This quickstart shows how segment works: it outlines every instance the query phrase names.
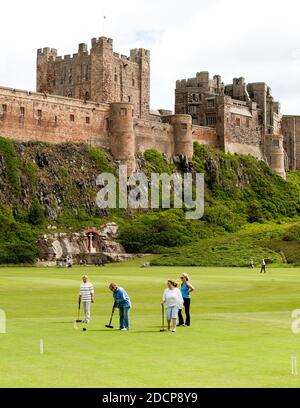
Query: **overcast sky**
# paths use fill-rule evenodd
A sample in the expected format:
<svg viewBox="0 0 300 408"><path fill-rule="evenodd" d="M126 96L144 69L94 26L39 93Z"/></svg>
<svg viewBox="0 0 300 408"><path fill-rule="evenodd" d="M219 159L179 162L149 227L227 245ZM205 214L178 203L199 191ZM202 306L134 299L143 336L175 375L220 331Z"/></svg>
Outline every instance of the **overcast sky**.
<svg viewBox="0 0 300 408"><path fill-rule="evenodd" d="M75 53L79 43L84 42L90 44L91 37L100 37L103 33L103 14L107 17L105 21L104 34L114 39L114 51L129 55L129 50L138 47L150 48L152 55L152 71L151 75L152 93L151 102L152 108L174 108L174 91L176 79L192 77L199 71L210 71L211 77L215 74L221 74L225 83L231 82L234 77L244 76L248 82L267 82L272 89L274 97L281 102L283 114L300 114L299 94L300 90L300 2L296 0L189 0L185 1L173 0L53 0L49 2L34 0L10 0L1 3L0 48L0 85L22 89L35 90L35 67L36 49L48 46L59 50L59 55Z"/></svg>

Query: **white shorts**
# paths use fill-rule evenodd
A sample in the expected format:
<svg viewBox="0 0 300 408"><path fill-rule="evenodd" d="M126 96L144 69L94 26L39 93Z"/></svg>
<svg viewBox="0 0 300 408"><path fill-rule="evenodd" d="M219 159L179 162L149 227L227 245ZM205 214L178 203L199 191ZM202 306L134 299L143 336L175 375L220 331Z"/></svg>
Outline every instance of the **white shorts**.
<svg viewBox="0 0 300 408"><path fill-rule="evenodd" d="M172 307L167 307L167 320L169 321L173 319L178 319L179 306L178 308L178 306L174 306Z"/></svg>

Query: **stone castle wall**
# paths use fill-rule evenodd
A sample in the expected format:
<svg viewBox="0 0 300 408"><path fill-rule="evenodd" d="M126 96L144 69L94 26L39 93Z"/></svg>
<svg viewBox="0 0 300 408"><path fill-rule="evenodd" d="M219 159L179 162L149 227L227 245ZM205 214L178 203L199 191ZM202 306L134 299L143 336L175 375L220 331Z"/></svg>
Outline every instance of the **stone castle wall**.
<svg viewBox="0 0 300 408"><path fill-rule="evenodd" d="M284 138L284 147L287 154L288 160L288 165L289 169L294 170L300 170L300 116L283 116L282 125L282 131Z"/></svg>
<svg viewBox="0 0 300 408"><path fill-rule="evenodd" d="M219 147L219 142L216 130L208 127L192 126L190 115L175 115L165 116L161 121L148 119L139 119L134 117L134 104L122 103L103 104L44 94L35 93L7 88L0 88L0 135L14 140L25 141L40 141L48 143L63 143L67 142L82 143L110 149L115 158L123 163L128 164L130 169L134 170L134 154L154 148L170 157L176 154L182 154L191 159L193 152L193 140L205 145Z"/></svg>
<svg viewBox="0 0 300 408"><path fill-rule="evenodd" d="M40 94L6 88L0 88L0 134L15 140L26 141L35 140L50 143L61 143L65 142L84 143L109 147L108 119L109 117L109 106L90 102L84 103L84 101L56 96Z"/></svg>

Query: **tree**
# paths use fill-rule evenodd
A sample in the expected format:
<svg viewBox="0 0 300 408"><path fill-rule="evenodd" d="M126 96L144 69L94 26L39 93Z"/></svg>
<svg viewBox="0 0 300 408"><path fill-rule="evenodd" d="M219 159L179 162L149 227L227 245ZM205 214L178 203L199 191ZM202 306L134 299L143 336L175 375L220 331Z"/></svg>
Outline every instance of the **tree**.
<svg viewBox="0 0 300 408"><path fill-rule="evenodd" d="M29 208L28 219L29 223L35 226L40 225L42 225L45 221L45 217L44 210L37 198L35 198L32 203L30 209Z"/></svg>

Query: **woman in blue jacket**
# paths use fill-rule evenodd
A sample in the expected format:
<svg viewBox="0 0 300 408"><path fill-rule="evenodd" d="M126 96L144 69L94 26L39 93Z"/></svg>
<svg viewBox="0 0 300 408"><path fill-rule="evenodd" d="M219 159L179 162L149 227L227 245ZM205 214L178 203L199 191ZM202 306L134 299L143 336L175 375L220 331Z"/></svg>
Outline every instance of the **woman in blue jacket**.
<svg viewBox="0 0 300 408"><path fill-rule="evenodd" d="M119 309L120 319L120 330L123 331L128 331L130 328L129 312L132 305L129 297L126 291L122 288L117 286L116 284L112 283L109 287L109 288L113 293L113 297L115 302L115 306L114 307Z"/></svg>
<svg viewBox="0 0 300 408"><path fill-rule="evenodd" d="M181 291L184 302L184 305L186 317L186 322L184 325L184 321L183 317L182 312L183 311L179 310L179 322L178 326L184 326L189 327L191 323L190 312L191 299L191 295L190 294L196 289L191 285L190 280L188 275L184 273L185 274L182 274L180 279L182 283L181 287Z"/></svg>

